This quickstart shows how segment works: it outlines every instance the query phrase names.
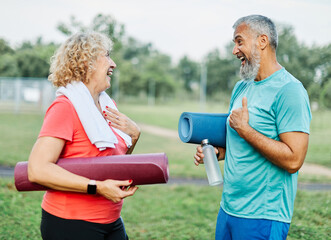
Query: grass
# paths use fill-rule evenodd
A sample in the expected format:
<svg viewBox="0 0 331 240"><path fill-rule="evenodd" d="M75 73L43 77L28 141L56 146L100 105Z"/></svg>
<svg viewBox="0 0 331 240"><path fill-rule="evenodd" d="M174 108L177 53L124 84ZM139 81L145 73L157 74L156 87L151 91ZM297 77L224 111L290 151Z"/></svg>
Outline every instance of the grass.
<svg viewBox="0 0 331 240"><path fill-rule="evenodd" d="M331 125L330 121L331 117L331 111L319 111L317 112L313 112L313 117L311 125L311 130L309 146L306 159L307 162L314 163L326 166L331 168L331 129Z"/></svg>
<svg viewBox="0 0 331 240"><path fill-rule="evenodd" d="M43 120L43 116L39 114L30 115L26 114L22 115L9 114L5 114L1 113L0 116L0 134L1 132L0 141L0 165L14 166L17 162L22 161L27 161L27 159L34 143L36 140L42 124Z"/></svg>
<svg viewBox="0 0 331 240"><path fill-rule="evenodd" d="M197 240L214 239L214 234L221 195L221 189L217 187L199 186L153 185L151 186L141 186L134 196L126 199L123 207L122 214L128 234L130 239L139 240L160 240ZM0 224L0 239L13 240L20 239L22 240L27 239L31 240L40 239L39 227L41 214L40 204L42 198L43 192L31 192L23 193L15 191L12 179L0 179ZM330 227L331 223L331 192L306 192L298 191L295 206L294 214L288 237L289 240L304 239L311 239L318 240L330 239L331 235L331 231Z"/></svg>

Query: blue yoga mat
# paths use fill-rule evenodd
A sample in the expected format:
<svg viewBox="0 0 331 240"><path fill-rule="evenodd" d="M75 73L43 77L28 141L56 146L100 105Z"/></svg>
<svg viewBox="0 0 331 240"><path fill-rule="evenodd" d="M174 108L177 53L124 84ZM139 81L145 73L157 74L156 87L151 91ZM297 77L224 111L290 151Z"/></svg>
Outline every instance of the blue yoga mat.
<svg viewBox="0 0 331 240"><path fill-rule="evenodd" d="M180 139L185 143L189 143L200 144L203 139L208 139L211 145L221 147L225 147L226 143L226 121L229 114L213 113L203 113L187 112L183 112L179 118L178 131Z"/></svg>

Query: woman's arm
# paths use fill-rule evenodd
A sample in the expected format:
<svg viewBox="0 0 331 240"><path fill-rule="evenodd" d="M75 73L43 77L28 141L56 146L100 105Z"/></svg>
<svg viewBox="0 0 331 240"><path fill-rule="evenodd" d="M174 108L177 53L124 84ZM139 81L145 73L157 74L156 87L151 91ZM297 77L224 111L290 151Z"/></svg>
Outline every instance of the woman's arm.
<svg viewBox="0 0 331 240"><path fill-rule="evenodd" d="M75 192L86 193L89 179L72 173L55 164L56 163L65 144L65 140L52 137L40 137L36 142L30 154L28 165L28 175L29 181L37 183L56 190ZM137 188L133 187L126 191L121 190L120 186L128 186L132 183L129 181L122 181L107 180L103 181L97 181L97 192L110 200L117 202L126 197L133 195Z"/></svg>

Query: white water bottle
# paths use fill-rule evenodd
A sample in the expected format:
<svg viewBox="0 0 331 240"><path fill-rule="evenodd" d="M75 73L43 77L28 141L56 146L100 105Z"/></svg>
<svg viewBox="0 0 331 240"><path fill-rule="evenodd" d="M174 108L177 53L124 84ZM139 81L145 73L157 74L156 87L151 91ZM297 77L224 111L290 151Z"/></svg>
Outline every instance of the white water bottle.
<svg viewBox="0 0 331 240"><path fill-rule="evenodd" d="M204 139L201 144L204 156L204 158L203 159L207 175L209 184L211 186L219 185L219 184L223 183L223 179L222 176L218 162L214 148L211 144L210 146L208 139Z"/></svg>

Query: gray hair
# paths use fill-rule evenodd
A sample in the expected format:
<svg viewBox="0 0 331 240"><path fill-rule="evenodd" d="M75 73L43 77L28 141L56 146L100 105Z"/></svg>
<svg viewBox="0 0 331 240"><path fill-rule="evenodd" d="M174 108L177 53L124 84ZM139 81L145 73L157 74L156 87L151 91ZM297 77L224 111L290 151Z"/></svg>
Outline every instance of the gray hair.
<svg viewBox="0 0 331 240"><path fill-rule="evenodd" d="M259 36L263 34L267 35L271 46L274 50L276 50L278 45L278 36L277 32L276 27L272 20L264 16L260 15L251 15L240 18L236 21L233 26L233 29L236 29L240 24L244 23L248 25L252 31L256 32Z"/></svg>

